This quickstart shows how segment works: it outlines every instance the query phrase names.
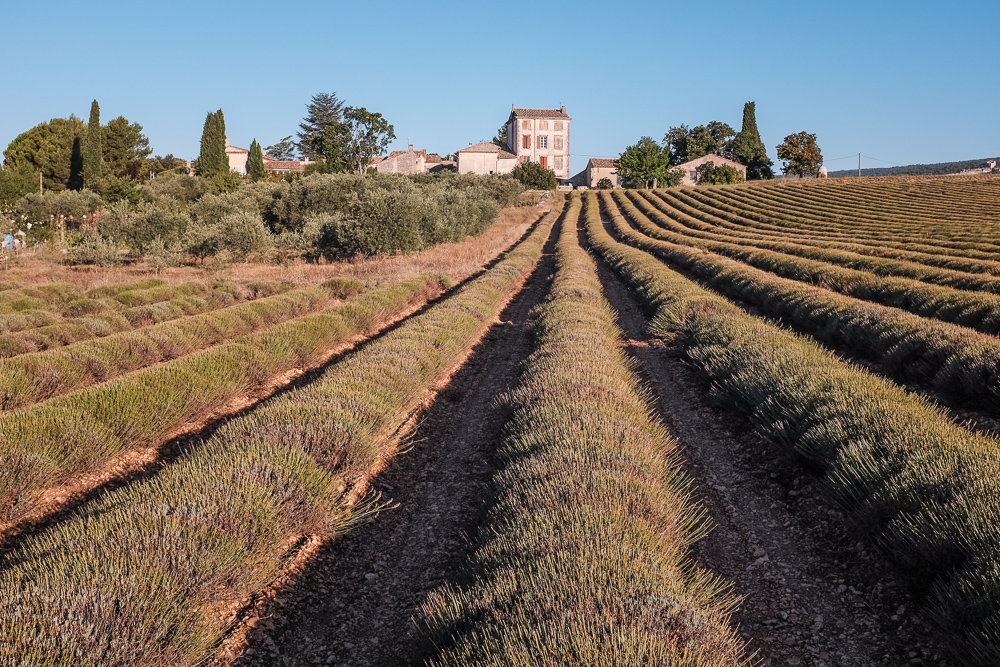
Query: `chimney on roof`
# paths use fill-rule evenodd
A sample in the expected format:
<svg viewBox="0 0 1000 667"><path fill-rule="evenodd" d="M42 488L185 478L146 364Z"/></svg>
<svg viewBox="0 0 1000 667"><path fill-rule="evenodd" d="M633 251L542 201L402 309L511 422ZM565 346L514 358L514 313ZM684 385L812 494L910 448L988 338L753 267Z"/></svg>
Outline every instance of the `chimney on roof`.
<svg viewBox="0 0 1000 667"><path fill-rule="evenodd" d="M561 111L564 115L566 113L566 109L565 105L562 105L561 107Z"/></svg>
<svg viewBox="0 0 1000 667"><path fill-rule="evenodd" d="M413 145L412 143L408 145L408 150L409 152L413 152Z"/></svg>

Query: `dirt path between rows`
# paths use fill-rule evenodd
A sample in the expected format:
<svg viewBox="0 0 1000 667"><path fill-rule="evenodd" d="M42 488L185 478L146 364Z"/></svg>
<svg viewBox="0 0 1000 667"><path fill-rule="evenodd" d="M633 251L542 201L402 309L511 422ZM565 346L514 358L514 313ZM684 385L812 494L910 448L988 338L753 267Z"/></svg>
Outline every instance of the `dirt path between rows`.
<svg viewBox="0 0 1000 667"><path fill-rule="evenodd" d="M691 550L696 563L730 581L744 601L733 617L761 664L771 667L859 667L915 665L951 665L942 656L942 647L927 639L930 633L903 587L884 561L845 529L840 512L825 501L822 482L785 453L747 433L733 418L708 406L706 390L696 382L691 371L658 340L647 335L648 319L629 290L607 265L598 262L606 297L615 309L628 352L639 361L639 372L649 384L660 415L680 445L685 472L693 481L692 498L706 509L715 529Z"/></svg>
<svg viewBox="0 0 1000 667"><path fill-rule="evenodd" d="M410 449L396 456L387 469L373 481L373 489L396 505L372 517L340 539L324 546L292 590L286 593L284 608L264 621L264 629L256 634L250 655L242 664L387 666L411 664L422 651L421 639L415 634L412 618L430 590L448 581L468 557L471 547L467 536L477 528L493 474L492 455L507 417L496 405L497 398L519 382L521 363L535 346L531 326L534 308L546 296L554 269L554 229L540 261L520 292L513 298L461 368L451 378L422 417L410 439Z"/></svg>

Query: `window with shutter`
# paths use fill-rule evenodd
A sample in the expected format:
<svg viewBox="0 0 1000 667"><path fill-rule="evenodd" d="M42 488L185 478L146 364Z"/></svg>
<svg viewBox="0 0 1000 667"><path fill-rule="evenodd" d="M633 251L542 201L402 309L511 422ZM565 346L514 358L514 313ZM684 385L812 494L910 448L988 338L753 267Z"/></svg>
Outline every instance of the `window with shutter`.
<svg viewBox="0 0 1000 667"><path fill-rule="evenodd" d="M548 128L548 121L542 120L543 121L539 121L539 129L543 130L547 130Z"/></svg>
<svg viewBox="0 0 1000 667"><path fill-rule="evenodd" d="M547 142L548 137L546 136L538 136L538 148L548 148L548 140Z"/></svg>
<svg viewBox="0 0 1000 667"><path fill-rule="evenodd" d="M563 128L563 122L561 121L554 121L554 129L560 132Z"/></svg>
<svg viewBox="0 0 1000 667"><path fill-rule="evenodd" d="M557 137L554 137L554 148L560 151L563 147L563 138L559 136L555 136Z"/></svg>
<svg viewBox="0 0 1000 667"><path fill-rule="evenodd" d="M547 157L543 156L539 157L539 164L540 164L542 168L548 168Z"/></svg>
<svg viewBox="0 0 1000 667"><path fill-rule="evenodd" d="M531 136L529 135L523 135L523 148L526 149L530 149L531 147Z"/></svg>
<svg viewBox="0 0 1000 667"><path fill-rule="evenodd" d="M522 129L527 130L531 129L530 128L530 121L528 120L523 120L522 123Z"/></svg>

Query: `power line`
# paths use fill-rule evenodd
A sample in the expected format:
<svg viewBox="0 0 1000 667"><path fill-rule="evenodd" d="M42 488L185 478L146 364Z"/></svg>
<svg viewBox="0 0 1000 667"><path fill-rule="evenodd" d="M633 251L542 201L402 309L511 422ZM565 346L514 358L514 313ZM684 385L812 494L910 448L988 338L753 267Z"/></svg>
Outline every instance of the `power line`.
<svg viewBox="0 0 1000 667"><path fill-rule="evenodd" d="M864 158L877 161L896 166L907 166L902 164L871 157L862 155Z"/></svg>

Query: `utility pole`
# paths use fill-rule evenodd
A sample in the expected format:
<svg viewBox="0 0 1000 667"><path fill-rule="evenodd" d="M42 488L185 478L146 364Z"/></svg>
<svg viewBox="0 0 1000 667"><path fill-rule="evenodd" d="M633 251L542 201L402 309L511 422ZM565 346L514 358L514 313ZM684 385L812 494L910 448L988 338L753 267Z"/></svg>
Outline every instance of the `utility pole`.
<svg viewBox="0 0 1000 667"><path fill-rule="evenodd" d="M43 193L43 174L40 170L39 177L39 193L41 197Z"/></svg>
<svg viewBox="0 0 1000 667"><path fill-rule="evenodd" d="M859 152L858 159L858 176L861 177L861 155Z"/></svg>

